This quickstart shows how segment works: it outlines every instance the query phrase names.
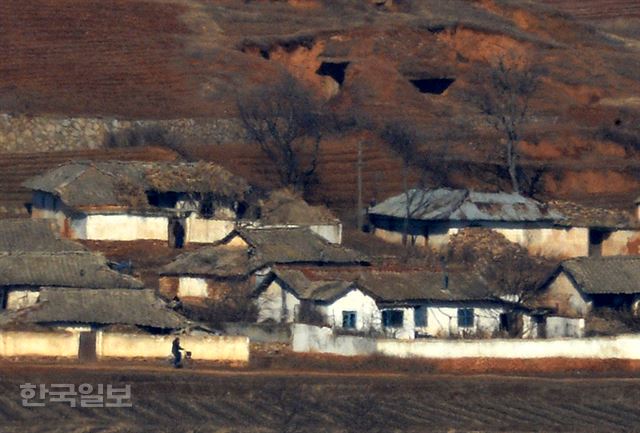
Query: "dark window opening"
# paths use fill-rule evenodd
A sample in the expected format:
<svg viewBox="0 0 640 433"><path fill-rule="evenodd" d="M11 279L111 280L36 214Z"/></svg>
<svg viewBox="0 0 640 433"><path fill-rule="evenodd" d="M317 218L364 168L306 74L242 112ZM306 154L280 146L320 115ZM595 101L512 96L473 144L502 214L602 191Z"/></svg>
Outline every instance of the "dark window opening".
<svg viewBox="0 0 640 433"><path fill-rule="evenodd" d="M244 202L239 202L236 207L236 214L237 218L242 218L246 216L248 209L249 211L249 207L248 203Z"/></svg>
<svg viewBox="0 0 640 433"><path fill-rule="evenodd" d="M322 62L322 63L316 72L318 75L325 76L329 76L335 80L340 86L344 83L346 69L350 62L335 62L337 63L329 62Z"/></svg>
<svg viewBox="0 0 640 433"><path fill-rule="evenodd" d="M205 197L201 200L200 207L200 215L206 218L211 218L213 215L215 210L214 206L214 202L212 198L213 197Z"/></svg>
<svg viewBox="0 0 640 433"><path fill-rule="evenodd" d="M357 314L355 311L343 311L343 314L342 327L346 329L354 329L356 328L356 324Z"/></svg>
<svg viewBox="0 0 640 433"><path fill-rule="evenodd" d="M403 326L404 312L401 310L384 310L382 313L382 322L384 327L388 327L397 328Z"/></svg>
<svg viewBox="0 0 640 433"><path fill-rule="evenodd" d="M468 328L474 326L474 309L470 308L462 308L458 310L458 327L463 328Z"/></svg>
<svg viewBox="0 0 640 433"><path fill-rule="evenodd" d="M598 257L602 255L602 244L605 239L608 236L609 232L603 230L593 229L589 229L589 249L588 253L590 257Z"/></svg>
<svg viewBox="0 0 640 433"><path fill-rule="evenodd" d="M414 310L414 323L416 327L424 327L428 326L428 315L427 308L423 306L419 306L421 307L416 307Z"/></svg>
<svg viewBox="0 0 640 433"><path fill-rule="evenodd" d="M409 80L421 93L436 94L441 94L445 92L453 83L456 79L446 78L434 78L430 79L421 79Z"/></svg>
<svg viewBox="0 0 640 433"><path fill-rule="evenodd" d="M150 191L146 192L148 202L151 206L170 208L175 208L176 204L178 200L178 194L175 192L166 192Z"/></svg>

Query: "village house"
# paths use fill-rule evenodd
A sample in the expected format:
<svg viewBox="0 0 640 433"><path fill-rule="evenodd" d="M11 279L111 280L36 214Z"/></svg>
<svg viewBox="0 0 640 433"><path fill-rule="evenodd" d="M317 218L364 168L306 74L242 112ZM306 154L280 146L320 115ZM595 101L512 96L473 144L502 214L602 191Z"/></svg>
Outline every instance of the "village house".
<svg viewBox="0 0 640 433"><path fill-rule="evenodd" d="M25 182L24 186L32 190L31 217L36 218L47 218L55 220L63 236L76 239L124 241L147 239L168 241L172 246L180 247L186 243L210 243L223 238L234 228L236 220L242 217L247 207L245 196L249 190L249 185L241 178L233 175L222 167L212 163L136 162L111 161L107 162L78 162L68 163Z"/></svg>
<svg viewBox="0 0 640 433"><path fill-rule="evenodd" d="M166 296L171 297L176 296L181 299L187 298L208 298L214 300L233 290L253 289L269 271L270 267L276 264L325 266L330 265L339 266L366 265L369 261L364 255L339 245L334 244L307 228L299 227L265 227L261 228L237 228L215 246L205 247L193 252L183 254L160 270L160 290Z"/></svg>
<svg viewBox="0 0 640 433"><path fill-rule="evenodd" d="M259 309L258 321L270 320L288 323L314 318L335 329L343 330L380 333L388 337L407 339L419 337L488 337L509 332L519 314L522 322L522 310L490 293L486 283L480 278L471 274L415 271L394 272L390 271L351 270L347 272L335 271L301 270L275 267L257 288L254 296ZM536 325L526 316L526 326L520 328L523 336L537 336Z"/></svg>
<svg viewBox="0 0 640 433"><path fill-rule="evenodd" d="M342 243L342 223L329 209L323 206L311 206L298 195L289 189L286 188L272 191L263 199L259 200L257 207L257 214L256 226L273 228L282 227L294 227L307 228L332 243L338 244Z"/></svg>
<svg viewBox="0 0 640 433"><path fill-rule="evenodd" d="M390 198L368 210L369 223L375 235L391 242L402 242L408 207L408 240L412 243L442 250L447 246L452 235L467 227L481 227L501 233L509 240L519 244L528 250L530 254L563 258L597 255L637 254L640 243L640 222L624 211L617 212L603 209L590 208L567 202L555 202L547 204L513 193L489 193L443 188L426 190L414 189Z"/></svg>
<svg viewBox="0 0 640 433"><path fill-rule="evenodd" d="M2 309L15 310L27 307L37 303L41 292L44 288L121 289L141 289L143 285L140 281L130 276L118 272L110 268L106 259L102 255L85 251L66 251L54 252L40 251L31 252L0 253L0 305Z"/></svg>
<svg viewBox="0 0 640 433"><path fill-rule="evenodd" d="M540 295L536 301L541 305L553 308L558 315L577 318L586 318L596 308L611 308L622 311L626 310L637 315L640 311L640 256L608 256L606 257L589 257L577 258L563 261L545 281L541 284Z"/></svg>
<svg viewBox="0 0 640 433"><path fill-rule="evenodd" d="M151 289L103 289L71 288L44 288L41 292L37 303L11 314L12 322L36 324L43 327L81 332L87 332L119 325L121 331L128 326L129 330L156 333L164 333L189 326L188 320L168 307Z"/></svg>
<svg viewBox="0 0 640 433"><path fill-rule="evenodd" d="M193 329L197 326L181 315L169 308L152 290L67 288L43 288L36 304L16 311L6 311L0 314L0 329L5 330L32 331L49 331L36 333L50 337L62 334L76 334L78 339L78 357L82 360L95 360L99 354L103 356L105 348L114 347L113 343L104 342L120 339L120 343L115 348L121 356L134 357L142 357L157 356L157 344L154 338ZM164 352L168 355L170 348L170 340L164 344ZM25 337L28 341L33 338L32 334ZM49 348L50 353L56 353L55 348Z"/></svg>

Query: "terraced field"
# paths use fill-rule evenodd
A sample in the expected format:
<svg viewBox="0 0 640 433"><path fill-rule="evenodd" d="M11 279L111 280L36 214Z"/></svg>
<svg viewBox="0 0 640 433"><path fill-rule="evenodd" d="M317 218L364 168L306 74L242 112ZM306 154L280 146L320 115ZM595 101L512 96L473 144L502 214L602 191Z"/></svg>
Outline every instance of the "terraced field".
<svg viewBox="0 0 640 433"><path fill-rule="evenodd" d="M592 20L612 18L640 17L640 3L636 0L542 0L547 4L556 7L561 10L579 18Z"/></svg>
<svg viewBox="0 0 640 433"><path fill-rule="evenodd" d="M220 371L176 371L160 368L149 371L79 371L58 369L22 370L11 368L11 374L3 374L0 383L0 432L169 432L368 432L391 431L416 432L439 431L567 431L583 432L604 431L632 431L640 428L640 379L581 379L441 376L396 374L376 375L359 373L302 375L260 371L246 372ZM133 408L73 408L61 403L50 403L44 408L23 408L20 402L19 385L27 381L34 383L93 383L131 384Z"/></svg>

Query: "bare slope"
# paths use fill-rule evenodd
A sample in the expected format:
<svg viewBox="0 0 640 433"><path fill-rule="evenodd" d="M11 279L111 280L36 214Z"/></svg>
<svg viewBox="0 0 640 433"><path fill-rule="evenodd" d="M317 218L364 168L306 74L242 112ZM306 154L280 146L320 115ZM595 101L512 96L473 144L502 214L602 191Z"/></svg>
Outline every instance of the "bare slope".
<svg viewBox="0 0 640 433"><path fill-rule="evenodd" d="M130 118L170 118L188 116L235 117L237 91L272 82L286 69L328 100L335 112L363 112L380 121L397 116L414 122L429 134L422 148L435 161L433 169L449 176L434 176L431 182L482 188L508 186L502 180L496 181L496 164L502 163L498 136L488 128L469 98L484 83L480 76L502 55L518 56L544 68L541 86L533 103L534 117L523 148L525 164L551 164L554 168L541 178L544 194L589 200L597 194L611 193L611 203L630 202L640 185L633 166L638 159L638 141L633 129L640 114L640 75L640 51L627 36L613 35L552 8L578 8L586 2L543 2L504 0L395 1L391 7L375 6L375 2L338 0L261 1L213 0L55 0L6 0L0 7L0 109L37 114L113 115ZM354 138L339 137L328 147L314 199L331 198L340 207L353 203ZM397 161L384 148L370 161L367 200L398 191ZM239 143L237 153L250 155L243 161L233 160L217 149L209 153L217 160L253 173L268 170L254 149ZM637 2L588 3L605 18L611 10L634 17ZM453 169L439 161L454 160Z"/></svg>

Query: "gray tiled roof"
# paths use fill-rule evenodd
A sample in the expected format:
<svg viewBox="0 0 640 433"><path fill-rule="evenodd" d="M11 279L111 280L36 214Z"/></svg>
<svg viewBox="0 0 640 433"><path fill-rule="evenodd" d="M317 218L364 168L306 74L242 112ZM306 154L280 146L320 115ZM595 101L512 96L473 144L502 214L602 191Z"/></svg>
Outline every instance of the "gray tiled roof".
<svg viewBox="0 0 640 433"><path fill-rule="evenodd" d="M71 207L112 206L125 206L135 208L149 208L145 191L174 192L188 192L211 193L220 196L232 198L240 198L247 192L249 187L245 180L232 174L217 164L201 162L195 163L119 161L106 162L76 162L66 164L23 182L23 186L31 189L50 193L60 197L64 203Z"/></svg>
<svg viewBox="0 0 640 433"><path fill-rule="evenodd" d="M33 286L40 287L44 286L90 288L102 289L107 288L142 288L142 282L130 276L115 271L108 267L106 259L101 255L96 253L76 251L78 252L62 252L52 253L48 252L4 253L0 254L0 286Z"/></svg>
<svg viewBox="0 0 640 433"><path fill-rule="evenodd" d="M65 288L63 289L45 289L41 291L38 303L33 306L17 313L17 321L36 323L73 323L110 325L115 324L133 325L172 329L185 327L189 323L187 319L167 307L163 301L157 298L153 290L108 289L104 290L80 289Z"/></svg>
<svg viewBox="0 0 640 433"><path fill-rule="evenodd" d="M84 251L87 249L81 244L67 239L61 239L55 234L53 226L55 222L45 219L2 219L0 222L0 252L13 252L26 251L34 252L39 251L43 252Z"/></svg>
<svg viewBox="0 0 640 433"><path fill-rule="evenodd" d="M633 294L640 293L640 256L606 256L604 257L584 257L567 260L561 263L559 268L569 274L583 292L590 294Z"/></svg>

